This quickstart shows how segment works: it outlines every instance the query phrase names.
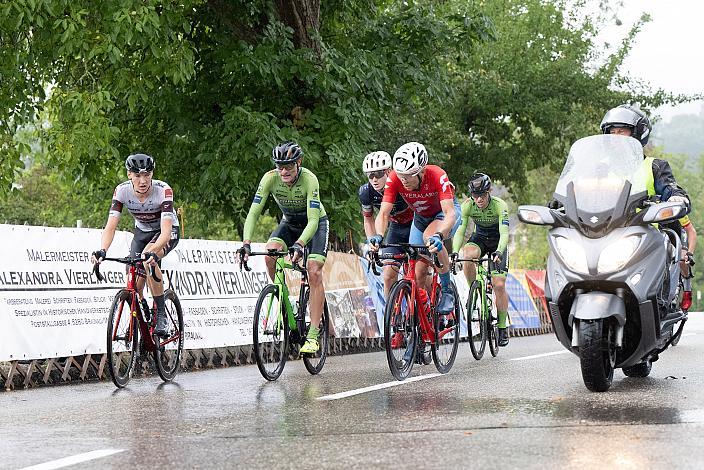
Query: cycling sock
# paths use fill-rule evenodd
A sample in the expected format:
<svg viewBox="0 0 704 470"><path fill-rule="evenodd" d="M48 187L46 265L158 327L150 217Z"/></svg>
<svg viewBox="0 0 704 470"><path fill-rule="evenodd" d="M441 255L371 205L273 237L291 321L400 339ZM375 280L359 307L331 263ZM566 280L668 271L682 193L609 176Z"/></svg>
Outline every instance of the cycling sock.
<svg viewBox="0 0 704 470"><path fill-rule="evenodd" d="M319 334L319 328L312 325L310 325L309 330L307 336L307 338L312 339L317 339Z"/></svg>
<svg viewBox="0 0 704 470"><path fill-rule="evenodd" d="M161 296L153 296L153 298L157 308L157 312L164 312L165 310L165 304L164 295L159 295Z"/></svg>
<svg viewBox="0 0 704 470"><path fill-rule="evenodd" d="M443 290L448 290L451 282L451 276L449 272L445 273L443 273L439 274L440 282Z"/></svg>
<svg viewBox="0 0 704 470"><path fill-rule="evenodd" d="M507 327L507 323L508 315L507 311L498 311L498 328L505 328Z"/></svg>

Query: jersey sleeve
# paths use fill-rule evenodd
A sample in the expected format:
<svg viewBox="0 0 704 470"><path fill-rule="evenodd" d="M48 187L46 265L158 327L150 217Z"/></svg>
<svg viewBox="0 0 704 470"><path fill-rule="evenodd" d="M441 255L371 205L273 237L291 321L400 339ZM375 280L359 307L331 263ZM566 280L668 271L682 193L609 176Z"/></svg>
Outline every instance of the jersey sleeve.
<svg viewBox="0 0 704 470"><path fill-rule="evenodd" d="M302 233L299 238L305 245L311 240L318 228L320 216L320 212L321 205L319 193L319 183L316 176L310 173L306 180L307 185L306 186L307 199L306 203L307 211L307 223Z"/></svg>
<svg viewBox="0 0 704 470"><path fill-rule="evenodd" d="M507 205L503 200L498 204L499 226L499 232L500 236L497 251L502 252L507 248L509 239L509 220L508 209Z"/></svg>
<svg viewBox="0 0 704 470"><path fill-rule="evenodd" d="M391 171L386 181L382 202L386 202L394 204L399 193L398 186L400 182L397 175L396 175L395 171Z"/></svg>
<svg viewBox="0 0 704 470"><path fill-rule="evenodd" d="M272 173L268 171L262 178L256 191L246 219L243 231L243 240L251 240L252 235L258 219L262 212L268 198L270 191L270 186L272 179Z"/></svg>
<svg viewBox="0 0 704 470"><path fill-rule="evenodd" d="M115 188L110 208L109 213L109 217L113 217L120 218L122 210L124 204L122 200L118 190L119 186Z"/></svg>
<svg viewBox="0 0 704 470"><path fill-rule="evenodd" d="M167 184L165 183L163 200L161 204L161 217L162 221L165 219L173 220L175 216L173 204L173 189Z"/></svg>
<svg viewBox="0 0 704 470"><path fill-rule="evenodd" d="M451 182L446 172L438 167L438 188L439 200L454 199L454 186Z"/></svg>
<svg viewBox="0 0 704 470"><path fill-rule="evenodd" d="M368 184L364 184L359 187L358 195L361 207L363 217L373 217L373 206L369 195Z"/></svg>
<svg viewBox="0 0 704 470"><path fill-rule="evenodd" d="M452 251L457 253L461 249L464 244L466 231L468 225L469 217L469 210L471 201L465 201L461 207L461 216L462 220L460 226L456 232L453 238L453 242Z"/></svg>

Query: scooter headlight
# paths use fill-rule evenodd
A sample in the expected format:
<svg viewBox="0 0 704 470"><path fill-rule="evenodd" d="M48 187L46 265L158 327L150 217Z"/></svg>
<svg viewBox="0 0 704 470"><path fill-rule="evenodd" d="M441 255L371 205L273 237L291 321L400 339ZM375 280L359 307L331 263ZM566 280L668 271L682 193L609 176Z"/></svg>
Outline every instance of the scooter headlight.
<svg viewBox="0 0 704 470"><path fill-rule="evenodd" d="M583 273L588 273L588 267L586 254L582 246L572 240L557 235L554 240L556 249L560 257L567 266L567 267L573 271Z"/></svg>
<svg viewBox="0 0 704 470"><path fill-rule="evenodd" d="M641 236L637 235L632 235L623 238L605 248L600 254L597 268L599 273L606 273L620 270L631 258L640 244Z"/></svg>

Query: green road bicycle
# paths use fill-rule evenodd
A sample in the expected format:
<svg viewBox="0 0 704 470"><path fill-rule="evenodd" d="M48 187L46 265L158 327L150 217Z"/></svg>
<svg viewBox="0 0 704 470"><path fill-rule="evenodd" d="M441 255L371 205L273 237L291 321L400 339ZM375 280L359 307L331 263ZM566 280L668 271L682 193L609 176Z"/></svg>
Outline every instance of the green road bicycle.
<svg viewBox="0 0 704 470"><path fill-rule="evenodd" d="M253 346L257 365L263 377L270 381L275 381L281 375L289 355L298 356L298 350L305 342L310 322L309 302L310 294L307 271L305 267L307 259L307 249L302 264L293 264L284 260L289 253L275 250L269 250L265 252L253 252L248 256L269 256L277 259L274 283L266 285L259 295L255 308L253 324ZM327 301L325 301L323 314L319 327L319 340L320 348L317 353L302 355L304 365L310 374L318 374L322 369L328 354L329 338L329 315ZM285 280L285 269L292 269L301 275L300 288L296 310L289 299L289 290ZM241 255L241 269L251 270Z"/></svg>
<svg viewBox="0 0 704 470"><path fill-rule="evenodd" d="M498 316L496 310L493 288L489 265L485 268L484 263L490 264L490 258L486 256L479 259L470 259L456 258L452 260L451 268L453 275L462 270L459 262L474 262L478 268L476 278L471 284L467 301L466 316L470 348L473 356L476 360L480 360L485 352L486 345L488 341L492 357L496 357L499 351L498 338Z"/></svg>

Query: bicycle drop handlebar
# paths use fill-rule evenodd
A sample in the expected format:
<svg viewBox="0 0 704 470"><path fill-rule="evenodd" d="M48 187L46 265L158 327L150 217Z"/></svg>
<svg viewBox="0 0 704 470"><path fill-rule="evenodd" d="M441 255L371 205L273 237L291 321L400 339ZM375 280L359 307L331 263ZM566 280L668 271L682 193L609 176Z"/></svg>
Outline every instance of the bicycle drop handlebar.
<svg viewBox="0 0 704 470"><path fill-rule="evenodd" d="M146 260L141 257L134 257L112 258L107 257L102 259L102 261L112 261L132 266L137 267ZM100 272L100 263L96 263L93 268L93 272L98 280L101 282L105 280L104 276ZM153 266L150 269L150 274L153 279L157 282L161 282L163 280L157 276Z"/></svg>
<svg viewBox="0 0 704 470"><path fill-rule="evenodd" d="M367 256L370 258L369 267L376 276L381 275L376 266L383 266L382 260L391 260L403 262L407 259L417 259L422 255L421 251L428 249L426 245L403 243L391 243L389 244L380 244L378 248L401 248L405 253L380 253L377 251L370 251ZM437 253L432 253L432 264L439 269L443 269L443 265L439 259Z"/></svg>
<svg viewBox="0 0 704 470"><path fill-rule="evenodd" d="M247 256L269 256L275 258L281 258L290 254L285 251L279 251L275 249L271 249L264 252L250 252ZM248 272L252 270L248 265L247 260L244 259L245 252L238 250L240 257L240 271L244 268ZM306 273L306 269L305 266L301 265L300 260L296 264L291 263L291 268L296 271L303 273Z"/></svg>
<svg viewBox="0 0 704 470"><path fill-rule="evenodd" d="M490 261L490 257L488 255L480 258L462 258L456 257L458 258L451 259L451 270L452 274L457 274L457 265L461 262L471 262L479 264Z"/></svg>

